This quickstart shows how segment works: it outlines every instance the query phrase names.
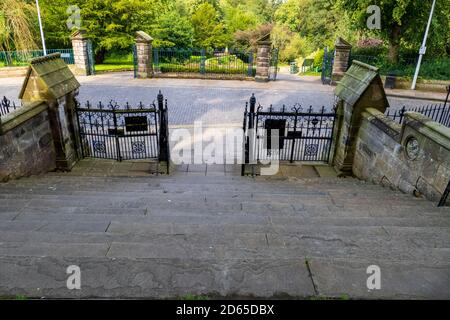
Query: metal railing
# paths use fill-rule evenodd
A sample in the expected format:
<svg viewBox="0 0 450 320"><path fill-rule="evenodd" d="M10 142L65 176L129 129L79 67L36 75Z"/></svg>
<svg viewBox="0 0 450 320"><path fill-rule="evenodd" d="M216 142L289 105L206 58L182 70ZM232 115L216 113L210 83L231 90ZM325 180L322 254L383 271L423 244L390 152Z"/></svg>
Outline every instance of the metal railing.
<svg viewBox="0 0 450 320"><path fill-rule="evenodd" d="M21 107L20 105L18 106L13 102L12 102L4 96L2 100L0 102L0 118L16 110Z"/></svg>
<svg viewBox="0 0 450 320"><path fill-rule="evenodd" d="M28 66L31 60L35 58L44 56L44 52L41 50L34 50L30 51L0 51L0 67L7 67ZM48 54L60 52L61 53L61 57L65 62L67 64L75 64L73 49L47 49Z"/></svg>
<svg viewBox="0 0 450 320"><path fill-rule="evenodd" d="M194 49L162 48L155 48L153 51L153 62L155 73L173 73L178 74L195 73L203 75L207 77L219 77L222 75L239 75L247 77L254 77L256 73L256 69L254 53L250 52L245 52L233 50L216 50Z"/></svg>
<svg viewBox="0 0 450 320"><path fill-rule="evenodd" d="M448 197L449 197L450 193L450 180L442 196L438 205L438 207L442 207L446 206Z"/></svg>
<svg viewBox="0 0 450 320"><path fill-rule="evenodd" d="M411 111L420 113L441 124L445 126L450 127L450 105L442 104L437 104L435 105L430 105L418 107L412 107L408 108L404 106L401 109L392 111L387 110L386 115L397 123L402 124L404 120L405 113Z"/></svg>

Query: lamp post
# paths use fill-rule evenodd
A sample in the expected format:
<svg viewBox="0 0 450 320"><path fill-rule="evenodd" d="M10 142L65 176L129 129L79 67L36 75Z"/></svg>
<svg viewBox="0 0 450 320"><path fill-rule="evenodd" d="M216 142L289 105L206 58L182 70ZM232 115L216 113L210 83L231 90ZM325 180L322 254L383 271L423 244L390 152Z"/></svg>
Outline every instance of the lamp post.
<svg viewBox="0 0 450 320"><path fill-rule="evenodd" d="M411 89L415 90L418 77L420 70L422 60L423 56L426 52L426 44L428 35L432 20L434 12L436 0L433 0L433 2L428 22L423 41L422 45L419 52L419 58L416 69Z"/></svg>
<svg viewBox="0 0 450 320"><path fill-rule="evenodd" d="M44 34L41 17L39 4L38 0L36 0L36 5L37 9L38 17L39 24L41 37L43 50L44 56L48 55L47 54L45 42Z"/></svg>

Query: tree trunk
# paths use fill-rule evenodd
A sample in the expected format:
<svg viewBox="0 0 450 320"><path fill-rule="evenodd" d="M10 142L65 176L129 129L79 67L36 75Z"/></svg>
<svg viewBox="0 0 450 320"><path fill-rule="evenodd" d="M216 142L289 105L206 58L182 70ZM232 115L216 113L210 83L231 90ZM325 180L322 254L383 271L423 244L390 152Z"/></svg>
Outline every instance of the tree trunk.
<svg viewBox="0 0 450 320"><path fill-rule="evenodd" d="M98 64L103 64L103 63L105 59L106 53L106 49L102 48L100 48L95 54L95 63Z"/></svg>
<svg viewBox="0 0 450 320"><path fill-rule="evenodd" d="M389 62L394 64L399 62L399 54L401 30L401 26L396 23L394 23L391 28L391 31L389 35L389 52L388 56Z"/></svg>

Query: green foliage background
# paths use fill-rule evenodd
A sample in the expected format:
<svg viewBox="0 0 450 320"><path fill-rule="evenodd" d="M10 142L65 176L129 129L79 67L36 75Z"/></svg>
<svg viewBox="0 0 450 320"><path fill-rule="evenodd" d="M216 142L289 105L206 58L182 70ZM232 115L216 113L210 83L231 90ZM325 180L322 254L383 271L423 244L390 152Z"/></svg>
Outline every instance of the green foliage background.
<svg viewBox="0 0 450 320"><path fill-rule="evenodd" d="M232 48L244 50L254 49L256 40L270 31L274 45L280 48L280 61L285 62L293 61L300 57L314 57L326 46L332 48L337 37L340 36L353 44L355 53L383 56L392 64L398 63L403 55L417 55L425 28L432 0L169 0L40 0L42 14L48 48L70 48L70 31L65 24L69 15L66 11L70 5L78 5L81 9L82 28L87 30L94 43L97 63L101 63L111 54L129 54L137 30L142 30L154 37L154 47L205 48ZM448 59L450 52L450 0L438 0L428 43L427 56ZM369 30L365 24L369 15L366 11L368 6L374 4L381 7L382 30ZM4 13L0 11L0 42L5 41L5 27L6 23ZM31 17L33 38L39 39L39 32L35 17ZM379 43L375 46L359 45L363 40L378 39ZM29 5L34 5L34 0L16 0ZM37 39L35 43L30 43L30 49L41 44Z"/></svg>

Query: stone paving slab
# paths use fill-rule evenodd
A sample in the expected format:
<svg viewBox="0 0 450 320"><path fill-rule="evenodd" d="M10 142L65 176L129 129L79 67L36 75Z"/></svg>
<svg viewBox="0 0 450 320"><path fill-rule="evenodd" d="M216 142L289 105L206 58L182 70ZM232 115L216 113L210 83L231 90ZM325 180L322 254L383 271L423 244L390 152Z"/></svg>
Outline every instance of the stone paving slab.
<svg viewBox="0 0 450 320"><path fill-rule="evenodd" d="M403 262L391 263L383 261L372 260L362 261L349 261L313 258L309 260L313 279L319 294L324 296L331 297L351 296L352 298L363 299L450 299L450 264L444 265L420 264ZM381 272L381 290L368 290L366 282L369 275L365 272L370 265L379 265Z"/></svg>
<svg viewBox="0 0 450 320"><path fill-rule="evenodd" d="M0 257L0 293L7 293L11 295L24 295L29 297L66 298L106 297L111 298L172 298L187 295L208 295L239 297L252 297L257 292L259 297L269 298L279 295L306 297L314 295L314 290L306 267L302 259L277 261L271 260L240 260L222 261L218 260L172 259L76 258ZM67 275L66 268L70 265L78 265L82 272L82 290L68 290L66 286Z"/></svg>

